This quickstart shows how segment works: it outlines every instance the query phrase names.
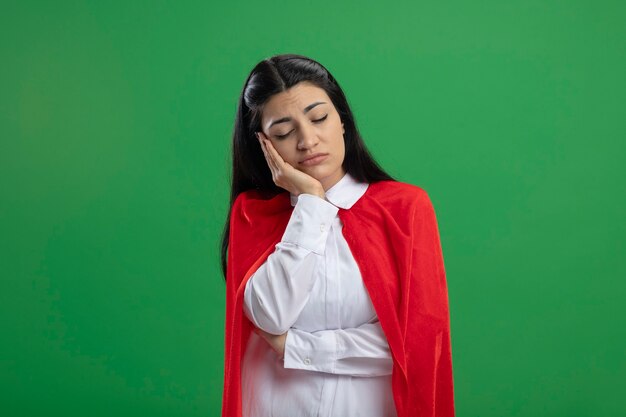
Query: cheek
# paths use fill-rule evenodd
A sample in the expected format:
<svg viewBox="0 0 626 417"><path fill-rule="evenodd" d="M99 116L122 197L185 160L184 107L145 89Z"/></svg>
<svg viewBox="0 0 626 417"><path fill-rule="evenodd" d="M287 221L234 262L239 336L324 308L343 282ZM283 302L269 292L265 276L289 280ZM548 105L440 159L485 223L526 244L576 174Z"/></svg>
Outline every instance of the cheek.
<svg viewBox="0 0 626 417"><path fill-rule="evenodd" d="M273 143L274 147L283 160L293 165L295 161L295 155L293 150L287 145L280 143Z"/></svg>
<svg viewBox="0 0 626 417"><path fill-rule="evenodd" d="M333 144L333 148L336 153L339 154L344 154L345 152L345 140L342 132L340 128L338 133L334 135L335 140Z"/></svg>

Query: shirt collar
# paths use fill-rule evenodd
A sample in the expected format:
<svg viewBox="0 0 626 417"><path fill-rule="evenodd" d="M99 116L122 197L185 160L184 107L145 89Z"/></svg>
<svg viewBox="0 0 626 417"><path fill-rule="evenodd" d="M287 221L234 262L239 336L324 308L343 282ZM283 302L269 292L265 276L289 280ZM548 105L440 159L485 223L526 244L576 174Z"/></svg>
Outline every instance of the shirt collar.
<svg viewBox="0 0 626 417"><path fill-rule="evenodd" d="M340 208L347 209L351 208L363 195L369 186L369 183L359 182L350 174L346 173L339 181L325 192L326 198L330 203ZM298 197L290 193L291 206L295 206L298 200Z"/></svg>

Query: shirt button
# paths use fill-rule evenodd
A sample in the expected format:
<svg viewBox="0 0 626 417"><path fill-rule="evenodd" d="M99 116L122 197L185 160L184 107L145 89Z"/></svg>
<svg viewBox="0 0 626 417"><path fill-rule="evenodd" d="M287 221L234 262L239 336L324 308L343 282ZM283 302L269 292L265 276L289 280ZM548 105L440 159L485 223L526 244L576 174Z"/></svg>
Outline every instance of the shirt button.
<svg viewBox="0 0 626 417"><path fill-rule="evenodd" d="M323 222L320 226L320 229L323 233L325 230L325 225Z"/></svg>
<svg viewBox="0 0 626 417"><path fill-rule="evenodd" d="M311 363L310 357L309 359L308 357L304 359L304 363L307 365L310 365Z"/></svg>

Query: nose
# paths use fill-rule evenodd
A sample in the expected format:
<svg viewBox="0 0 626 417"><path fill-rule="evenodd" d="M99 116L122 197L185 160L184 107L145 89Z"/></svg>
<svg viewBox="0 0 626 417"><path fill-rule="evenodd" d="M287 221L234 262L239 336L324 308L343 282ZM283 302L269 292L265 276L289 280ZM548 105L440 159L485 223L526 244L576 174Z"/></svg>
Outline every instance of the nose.
<svg viewBox="0 0 626 417"><path fill-rule="evenodd" d="M315 130L313 126L305 124L300 130L298 141L298 149L303 150L311 149L315 147L319 141Z"/></svg>

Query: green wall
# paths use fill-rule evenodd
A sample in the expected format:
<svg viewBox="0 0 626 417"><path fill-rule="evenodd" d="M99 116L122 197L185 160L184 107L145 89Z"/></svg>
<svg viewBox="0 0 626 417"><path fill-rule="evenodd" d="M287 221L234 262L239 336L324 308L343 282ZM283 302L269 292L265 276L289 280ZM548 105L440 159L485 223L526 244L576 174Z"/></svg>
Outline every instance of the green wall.
<svg viewBox="0 0 626 417"><path fill-rule="evenodd" d="M1 272L0 414L4 416L216 416L220 414L223 362L224 285L218 262L219 237L227 210L229 145L238 95L249 70L259 60L277 53L300 53L317 59L331 70L345 90L367 144L383 166L399 179L427 189L437 211L449 287L457 416L625 416L623 393L625 367L624 158L625 145L626 3L619 1L497 1L437 2L205 2L10 2L0 12L0 234Z"/></svg>

